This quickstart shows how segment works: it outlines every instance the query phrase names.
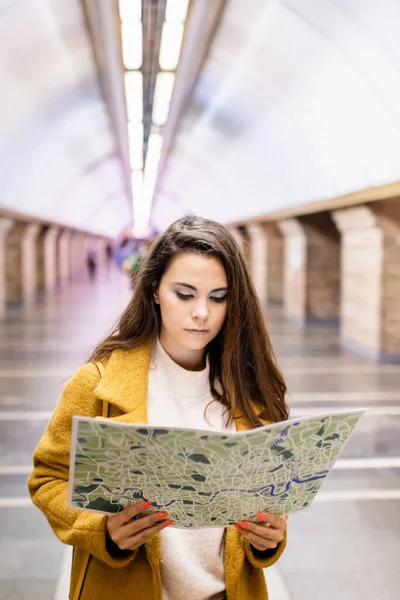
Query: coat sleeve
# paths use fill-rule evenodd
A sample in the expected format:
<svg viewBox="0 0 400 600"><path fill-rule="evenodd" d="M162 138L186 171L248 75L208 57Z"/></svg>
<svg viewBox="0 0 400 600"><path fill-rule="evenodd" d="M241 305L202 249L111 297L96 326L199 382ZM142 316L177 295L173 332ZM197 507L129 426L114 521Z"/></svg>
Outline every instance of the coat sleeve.
<svg viewBox="0 0 400 600"><path fill-rule="evenodd" d="M64 543L81 548L113 567L123 567L135 558L137 551L129 552L122 552L116 547L112 551L113 543L108 539L106 525L108 516L67 508L70 447L73 415L94 417L101 414L102 403L95 395L94 391L99 381L100 376L96 366L92 362L82 366L67 383L62 396L48 425L34 453L34 467L28 482L29 491L34 504L43 512L57 537Z"/></svg>
<svg viewBox="0 0 400 600"><path fill-rule="evenodd" d="M286 546L287 540L287 534L285 531L285 537L283 541L279 543L276 549L272 550L268 550L264 552L258 551L252 547L248 540L243 539L244 548L246 557L252 566L256 568L260 568L264 569L269 567L275 564L278 560L282 554Z"/></svg>

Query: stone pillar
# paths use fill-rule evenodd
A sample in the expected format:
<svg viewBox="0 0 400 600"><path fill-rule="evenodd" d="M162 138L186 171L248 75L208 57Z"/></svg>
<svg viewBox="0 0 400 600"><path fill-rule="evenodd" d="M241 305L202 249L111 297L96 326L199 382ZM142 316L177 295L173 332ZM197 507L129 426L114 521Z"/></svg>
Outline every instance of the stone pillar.
<svg viewBox="0 0 400 600"><path fill-rule="evenodd" d="M251 249L251 271L258 295L262 303L273 302L281 302L283 295L283 237L275 223L260 223L248 226L247 230L249 237Z"/></svg>
<svg viewBox="0 0 400 600"><path fill-rule="evenodd" d="M355 351L374 360L384 362L400 362L400 205L394 201L382 202L373 205L361 206L336 211L332 214L342 234L342 283L341 306L341 338L343 346Z"/></svg>
<svg viewBox="0 0 400 600"><path fill-rule="evenodd" d="M287 316L301 323L320 321L327 322L336 321L339 316L340 284L340 236L329 214L325 213L320 213L279 222L279 226L285 238L284 279L284 308Z"/></svg>
<svg viewBox="0 0 400 600"><path fill-rule="evenodd" d="M44 233L43 247L44 257L44 288L45 292L51 291L56 286L58 278L58 243L59 229L50 227Z"/></svg>
<svg viewBox="0 0 400 600"><path fill-rule="evenodd" d="M36 292L39 294L43 293L46 289L46 241L49 229L48 226L41 225L36 239Z"/></svg>
<svg viewBox="0 0 400 600"><path fill-rule="evenodd" d="M42 226L39 231L36 241L36 290L39 294L44 292L45 288L45 246L46 234L49 228Z"/></svg>
<svg viewBox="0 0 400 600"><path fill-rule="evenodd" d="M241 229L237 227L228 227L228 230L234 238L242 254L245 261L246 263L246 243L245 239L243 235L243 229Z"/></svg>
<svg viewBox="0 0 400 600"><path fill-rule="evenodd" d="M86 267L86 253L85 236L87 235L82 232L74 232L71 237L70 250L70 272L72 277L78 277L82 275Z"/></svg>
<svg viewBox="0 0 400 600"><path fill-rule="evenodd" d="M40 231L40 226L36 224L28 224L25 228L22 234L21 243L21 268L22 290L22 300L27 303L33 301L36 295L38 286L37 281L37 238Z"/></svg>
<svg viewBox="0 0 400 600"><path fill-rule="evenodd" d="M246 225L238 228L241 236L243 240L242 246L242 250L245 262L250 272L251 270L252 258L251 253L251 249L250 236Z"/></svg>
<svg viewBox="0 0 400 600"><path fill-rule="evenodd" d="M22 241L26 225L25 223L15 221L9 230L6 239L6 303L21 303L23 299L23 262Z"/></svg>
<svg viewBox="0 0 400 600"><path fill-rule="evenodd" d="M70 248L71 232L68 230L61 230L57 242L58 249L57 258L57 277L58 283L62 284L70 279Z"/></svg>
<svg viewBox="0 0 400 600"><path fill-rule="evenodd" d="M99 237L97 237L97 260L98 268L101 269L105 269L106 265L107 265L106 254L106 247L109 241L105 238Z"/></svg>
<svg viewBox="0 0 400 600"><path fill-rule="evenodd" d="M8 233L13 226L14 222L10 219L0 218L0 318L4 317L6 311L7 295L7 280L6 263L7 265L6 256L6 240Z"/></svg>
<svg viewBox="0 0 400 600"><path fill-rule="evenodd" d="M278 224L284 237L284 276L283 295L284 309L286 316L300 322L306 321L306 282L307 240L303 228L297 219L288 219Z"/></svg>

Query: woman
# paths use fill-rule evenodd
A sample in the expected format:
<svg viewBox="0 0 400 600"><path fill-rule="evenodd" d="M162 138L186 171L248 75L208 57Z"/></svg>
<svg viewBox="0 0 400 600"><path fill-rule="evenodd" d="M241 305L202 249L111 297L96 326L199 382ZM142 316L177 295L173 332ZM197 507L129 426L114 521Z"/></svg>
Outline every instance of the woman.
<svg viewBox="0 0 400 600"><path fill-rule="evenodd" d="M70 380L34 456L34 470L29 481L30 493L35 504L43 511L60 540L74 546L70 597L75 599L174 600L267 599L267 593L262 569L273 564L280 556L286 542L286 522L283 517L262 513L254 516L254 522L242 522L233 527L186 530L170 527L172 523L165 512L146 514L151 502L132 505L113 517L67 509L68 470L72 415L101 416L103 401L110 402L109 417L118 421L231 431L257 427L268 422L286 420L285 384L276 364L252 282L234 239L223 226L212 221L190 216L173 223L152 245L135 278L133 297L111 334L98 345L90 359Z"/></svg>

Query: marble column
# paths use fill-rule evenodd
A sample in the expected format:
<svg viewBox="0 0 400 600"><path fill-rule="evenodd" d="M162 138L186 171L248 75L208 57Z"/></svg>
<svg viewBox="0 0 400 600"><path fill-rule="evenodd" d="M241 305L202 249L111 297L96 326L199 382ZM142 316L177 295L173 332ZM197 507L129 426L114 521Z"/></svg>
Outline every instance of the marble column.
<svg viewBox="0 0 400 600"><path fill-rule="evenodd" d="M251 252L252 252L250 236L247 226L239 227L239 233L242 237L243 241L242 250L245 262L250 272L251 270L252 260L252 256Z"/></svg>
<svg viewBox="0 0 400 600"><path fill-rule="evenodd" d="M66 282L70 279L70 252L71 232L68 230L61 230L57 242L58 247L57 266L57 279L59 284L62 284Z"/></svg>
<svg viewBox="0 0 400 600"><path fill-rule="evenodd" d="M38 233L36 240L36 292L39 294L43 293L45 289L45 243L46 235L48 228L47 226L41 226Z"/></svg>
<svg viewBox="0 0 400 600"><path fill-rule="evenodd" d="M86 249L85 240L86 234L82 232L73 232L71 236L70 251L70 271L72 277L78 277L82 275L86 268Z"/></svg>
<svg viewBox="0 0 400 600"><path fill-rule="evenodd" d="M49 227L44 233L43 241L44 279L43 283L45 292L48 292L55 288L58 278L58 245L59 229L54 227Z"/></svg>
<svg viewBox="0 0 400 600"><path fill-rule="evenodd" d="M228 230L234 238L239 248L245 262L249 269L250 267L249 260L250 256L249 252L249 237L247 233L244 228L238 227L228 227Z"/></svg>
<svg viewBox="0 0 400 600"><path fill-rule="evenodd" d="M8 232L5 240L6 262L6 303L21 303L23 299L23 246L22 241L27 224L22 222L15 221Z"/></svg>
<svg viewBox="0 0 400 600"><path fill-rule="evenodd" d="M7 275L6 266L7 262L6 257L6 240L8 233L13 226L14 221L10 219L0 218L0 318L5 316L7 301Z"/></svg>
<svg viewBox="0 0 400 600"><path fill-rule="evenodd" d="M108 239L98 236L97 239L97 261L98 267L99 269L103 269L105 268L107 264L106 253L106 247L108 243Z"/></svg>
<svg viewBox="0 0 400 600"><path fill-rule="evenodd" d="M251 225L247 227L251 249L250 253L251 257L251 270L252 276L259 298L263 304L270 302L281 302L283 295L283 240L282 235L275 223L260 223Z"/></svg>
<svg viewBox="0 0 400 600"><path fill-rule="evenodd" d="M342 282L341 305L341 338L343 346L355 351L376 361L389 362L400 362L400 201L382 201L382 202L335 211L332 215L342 233L342 265L341 270Z"/></svg>
<svg viewBox="0 0 400 600"><path fill-rule="evenodd" d="M315 322L334 322L338 320L339 314L340 286L340 235L330 215L326 212L282 221L278 224L284 236L284 307L286 315L300 323Z"/></svg>
<svg viewBox="0 0 400 600"><path fill-rule="evenodd" d="M25 228L22 234L21 241L21 267L22 289L22 299L24 303L30 303L35 299L38 289L37 266L37 240L41 227L37 224L28 224Z"/></svg>

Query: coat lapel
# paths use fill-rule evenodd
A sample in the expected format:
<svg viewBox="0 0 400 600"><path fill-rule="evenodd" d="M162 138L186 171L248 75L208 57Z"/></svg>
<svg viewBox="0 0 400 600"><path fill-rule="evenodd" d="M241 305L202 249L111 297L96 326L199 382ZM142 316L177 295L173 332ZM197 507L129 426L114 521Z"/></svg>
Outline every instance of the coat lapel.
<svg viewBox="0 0 400 600"><path fill-rule="evenodd" d="M115 417L114 420L128 422L147 423L148 419L147 405L148 385L148 374L150 365L151 349L150 343L133 349L125 350L114 350L104 368L104 373L95 390L96 395L100 400L105 401L121 410L124 414L119 417Z"/></svg>

